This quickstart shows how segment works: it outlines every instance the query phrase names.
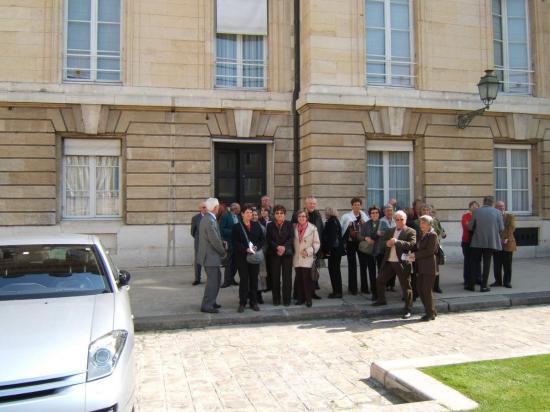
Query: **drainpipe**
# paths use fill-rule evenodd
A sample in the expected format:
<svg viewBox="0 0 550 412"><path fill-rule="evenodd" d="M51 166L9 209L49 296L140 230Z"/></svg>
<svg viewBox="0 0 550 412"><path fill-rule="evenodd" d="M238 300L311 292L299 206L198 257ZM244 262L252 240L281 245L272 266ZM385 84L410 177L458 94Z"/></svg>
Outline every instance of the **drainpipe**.
<svg viewBox="0 0 550 412"><path fill-rule="evenodd" d="M300 207L300 143L299 139L300 135L299 124L299 114L296 107L300 92L300 0L294 0L294 83L294 87L292 101L293 130L294 148L294 210L297 211Z"/></svg>

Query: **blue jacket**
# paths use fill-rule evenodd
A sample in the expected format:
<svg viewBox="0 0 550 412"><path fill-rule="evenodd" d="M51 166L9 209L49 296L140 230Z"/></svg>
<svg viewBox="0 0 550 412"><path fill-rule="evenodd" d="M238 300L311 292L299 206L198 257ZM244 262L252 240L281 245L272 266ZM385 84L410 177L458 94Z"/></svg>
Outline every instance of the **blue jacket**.
<svg viewBox="0 0 550 412"><path fill-rule="evenodd" d="M233 227L235 223L234 222L232 213L229 211L223 215L220 221L220 229L221 235L223 240L228 242L230 245L232 242L232 233ZM240 222L240 218L238 215L237 218Z"/></svg>

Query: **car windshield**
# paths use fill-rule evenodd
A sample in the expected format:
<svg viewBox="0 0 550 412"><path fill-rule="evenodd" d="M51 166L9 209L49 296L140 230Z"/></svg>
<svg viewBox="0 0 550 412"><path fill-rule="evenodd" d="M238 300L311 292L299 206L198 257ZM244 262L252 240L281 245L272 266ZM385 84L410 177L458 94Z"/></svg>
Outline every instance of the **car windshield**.
<svg viewBox="0 0 550 412"><path fill-rule="evenodd" d="M110 284L99 261L97 252L92 245L17 245L15 246L0 246L0 300L23 299L85 295L105 293L111 292Z"/></svg>

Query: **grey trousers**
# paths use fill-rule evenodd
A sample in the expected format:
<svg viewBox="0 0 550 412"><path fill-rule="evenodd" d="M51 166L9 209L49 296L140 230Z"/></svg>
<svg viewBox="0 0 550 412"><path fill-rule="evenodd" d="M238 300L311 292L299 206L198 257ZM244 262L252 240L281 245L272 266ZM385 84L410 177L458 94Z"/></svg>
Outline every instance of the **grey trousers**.
<svg viewBox="0 0 550 412"><path fill-rule="evenodd" d="M201 266L198 262L197 256L198 254L198 245L196 245L194 253L194 260L193 265L194 269L195 281L201 282Z"/></svg>
<svg viewBox="0 0 550 412"><path fill-rule="evenodd" d="M207 279L206 285L202 302L201 310L209 310L213 309L219 292L221 279L221 271L219 266L205 266L205 268Z"/></svg>

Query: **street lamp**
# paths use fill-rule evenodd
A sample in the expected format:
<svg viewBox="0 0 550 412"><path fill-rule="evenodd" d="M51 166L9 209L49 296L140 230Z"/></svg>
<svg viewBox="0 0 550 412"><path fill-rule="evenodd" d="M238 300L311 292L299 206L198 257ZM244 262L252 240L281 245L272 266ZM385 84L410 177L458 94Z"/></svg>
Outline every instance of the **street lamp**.
<svg viewBox="0 0 550 412"><path fill-rule="evenodd" d="M500 85L499 81L493 70L485 70L485 75L480 80L478 84L478 88L481 101L486 105L483 108L458 116L458 128L463 129L467 127L473 119L475 117L484 113L490 106L496 98L497 96Z"/></svg>

